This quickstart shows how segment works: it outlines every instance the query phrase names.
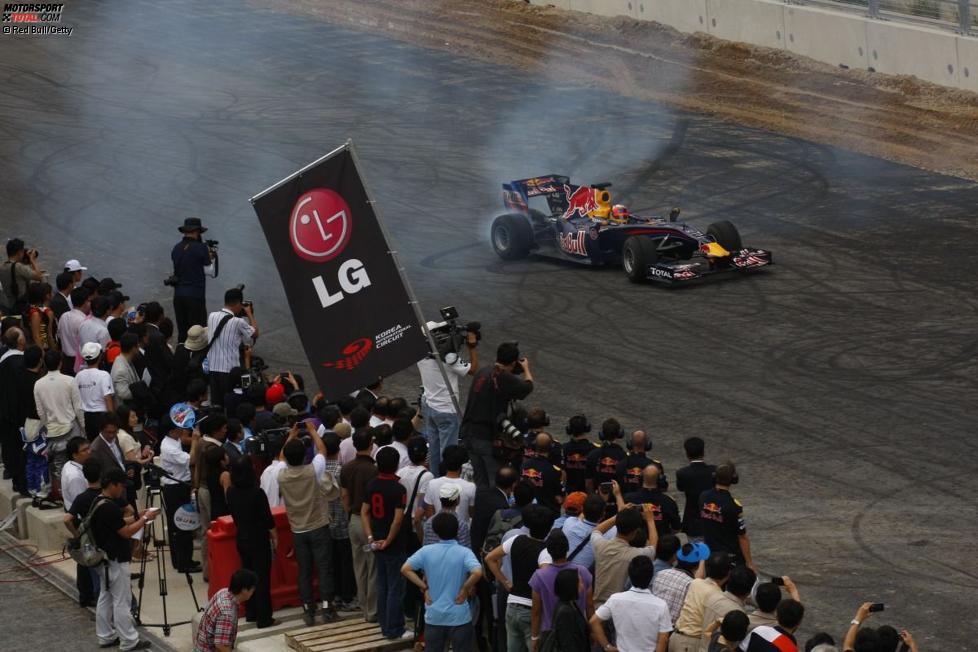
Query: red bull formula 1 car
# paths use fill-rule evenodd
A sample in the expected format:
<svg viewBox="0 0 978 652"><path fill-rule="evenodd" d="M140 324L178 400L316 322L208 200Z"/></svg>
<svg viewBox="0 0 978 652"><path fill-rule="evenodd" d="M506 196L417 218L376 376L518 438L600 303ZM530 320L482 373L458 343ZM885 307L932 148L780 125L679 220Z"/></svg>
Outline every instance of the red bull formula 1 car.
<svg viewBox="0 0 978 652"><path fill-rule="evenodd" d="M599 183L588 186L572 185L568 176L548 175L503 183L505 207L511 212L496 217L491 228L491 239L494 250L502 259L513 260L524 258L531 253L587 265L621 265L630 281L638 283L649 280L670 284L692 281L713 274L757 269L774 263L771 252L743 246L738 230L731 222L724 220L710 224L705 233L688 224L678 222L679 209L673 209L668 219L631 215L623 205L611 205L610 183Z"/></svg>

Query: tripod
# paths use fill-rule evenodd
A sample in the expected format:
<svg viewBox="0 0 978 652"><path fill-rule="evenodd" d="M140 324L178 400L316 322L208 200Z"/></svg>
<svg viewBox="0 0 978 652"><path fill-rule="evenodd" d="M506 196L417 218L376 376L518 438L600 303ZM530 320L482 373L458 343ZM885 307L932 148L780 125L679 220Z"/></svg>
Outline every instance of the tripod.
<svg viewBox="0 0 978 652"><path fill-rule="evenodd" d="M172 627L192 623L188 620L171 623L168 619L167 600L168 591L167 587L165 551L162 527L157 530L155 519L146 524L143 533L143 547L144 553L140 563L137 607L134 616L136 623L145 627L160 627L166 637L170 635ZM143 623L140 618L143 602L143 596L150 543L155 550L155 557L159 588L159 594L162 600L163 618L163 623ZM166 505L161 488L147 486L146 497L144 503L145 508L154 507L157 498L165 515ZM185 575L193 599L196 611L201 611L195 592L191 575L188 571Z"/></svg>

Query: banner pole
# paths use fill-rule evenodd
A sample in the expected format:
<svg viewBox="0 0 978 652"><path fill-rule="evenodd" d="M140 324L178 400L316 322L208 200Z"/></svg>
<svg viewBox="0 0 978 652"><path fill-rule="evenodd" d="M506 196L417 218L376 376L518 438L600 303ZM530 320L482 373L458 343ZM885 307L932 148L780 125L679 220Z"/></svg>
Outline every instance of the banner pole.
<svg viewBox="0 0 978 652"><path fill-rule="evenodd" d="M453 390L445 363L437 352L437 348L433 337L426 326L427 322L422 314L418 300L400 262L397 252L391 248L388 252L392 259L405 289L416 318L426 337L429 347L429 352L436 361L459 418L461 419L462 413L457 395ZM352 139L348 139L344 146L350 153L355 167L362 183L368 202L372 207L378 223L388 246L391 247L391 238L380 211L379 207L374 200L367 181L360 169L359 159Z"/></svg>

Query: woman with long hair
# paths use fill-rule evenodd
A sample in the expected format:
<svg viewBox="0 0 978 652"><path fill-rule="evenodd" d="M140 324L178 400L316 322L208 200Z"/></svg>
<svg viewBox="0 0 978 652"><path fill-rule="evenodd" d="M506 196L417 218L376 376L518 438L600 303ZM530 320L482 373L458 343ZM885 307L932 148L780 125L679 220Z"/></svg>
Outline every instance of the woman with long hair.
<svg viewBox="0 0 978 652"><path fill-rule="evenodd" d="M57 320L53 311L50 307L50 302L53 290L50 284L45 282L33 282L28 285L27 292L29 307L23 316L28 328L32 341L44 351L53 350L58 350L58 345L56 337Z"/></svg>
<svg viewBox="0 0 978 652"><path fill-rule="evenodd" d="M549 635L540 647L540 652L587 652L591 649L588 624L577 603L581 585L580 573L575 569L568 568L559 572L554 581L554 592L558 600L553 617L552 628Z"/></svg>
<svg viewBox="0 0 978 652"><path fill-rule="evenodd" d="M277 534L266 494L258 485L250 457L242 456L232 464L230 474L230 486L226 491L227 504L236 527L236 544L243 567L256 573L258 577L258 585L252 598L247 602L246 611L247 620L256 622L258 629L273 626L279 623L273 619L270 592L270 582L272 550L277 544Z"/></svg>

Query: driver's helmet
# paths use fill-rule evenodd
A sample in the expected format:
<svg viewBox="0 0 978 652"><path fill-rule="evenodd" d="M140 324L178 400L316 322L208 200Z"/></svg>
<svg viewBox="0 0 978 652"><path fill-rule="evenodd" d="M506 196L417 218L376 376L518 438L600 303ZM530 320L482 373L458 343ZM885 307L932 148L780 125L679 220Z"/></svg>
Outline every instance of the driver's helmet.
<svg viewBox="0 0 978 652"><path fill-rule="evenodd" d="M630 216L628 208L622 204L615 204L611 210L611 220L618 222L627 222Z"/></svg>

